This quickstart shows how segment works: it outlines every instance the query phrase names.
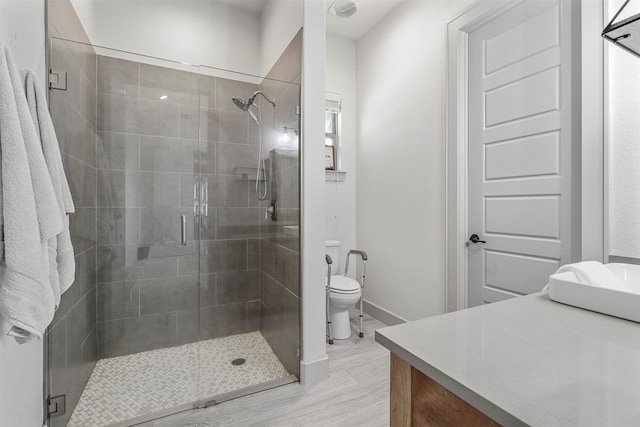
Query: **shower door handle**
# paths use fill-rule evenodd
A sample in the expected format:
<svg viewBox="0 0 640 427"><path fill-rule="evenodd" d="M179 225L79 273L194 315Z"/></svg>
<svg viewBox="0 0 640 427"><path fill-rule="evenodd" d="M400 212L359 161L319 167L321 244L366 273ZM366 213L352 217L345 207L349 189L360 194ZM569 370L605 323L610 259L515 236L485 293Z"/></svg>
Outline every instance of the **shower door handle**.
<svg viewBox="0 0 640 427"><path fill-rule="evenodd" d="M186 215L181 215L181 242L182 246L186 246L187 244L187 236L186 219Z"/></svg>

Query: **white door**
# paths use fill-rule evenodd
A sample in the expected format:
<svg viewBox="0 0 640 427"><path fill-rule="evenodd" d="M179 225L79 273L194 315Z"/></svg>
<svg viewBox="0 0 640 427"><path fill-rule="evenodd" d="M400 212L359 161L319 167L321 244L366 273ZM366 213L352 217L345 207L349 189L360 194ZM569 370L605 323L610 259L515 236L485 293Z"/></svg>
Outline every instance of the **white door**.
<svg viewBox="0 0 640 427"><path fill-rule="evenodd" d="M469 116L468 139L468 237L475 233L484 243L467 242L468 264L468 307L540 291L545 286L549 275L571 259L571 185L572 133L570 0L527 0L519 3L470 33L468 41Z"/></svg>

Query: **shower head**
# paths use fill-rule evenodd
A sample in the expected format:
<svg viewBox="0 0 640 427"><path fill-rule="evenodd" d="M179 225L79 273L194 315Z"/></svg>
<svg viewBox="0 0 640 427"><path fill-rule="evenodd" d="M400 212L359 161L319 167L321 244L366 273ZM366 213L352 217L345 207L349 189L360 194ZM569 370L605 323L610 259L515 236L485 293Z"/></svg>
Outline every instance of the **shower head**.
<svg viewBox="0 0 640 427"><path fill-rule="evenodd" d="M240 109L249 113L250 116L257 125L260 126L260 122L256 115L250 108L252 106L259 110L258 106L254 104L255 99L257 95L261 95L275 108L275 99L271 100L264 95L261 91L256 91L246 102L239 98L234 96L232 99L233 103Z"/></svg>
<svg viewBox="0 0 640 427"><path fill-rule="evenodd" d="M246 104L243 100L237 97L232 97L232 100L235 105L240 109L243 111L247 111L250 105L247 101Z"/></svg>
<svg viewBox="0 0 640 427"><path fill-rule="evenodd" d="M232 97L232 100L237 107L243 111L249 111L249 107L252 105L255 105L254 102L257 95L262 95L266 100L268 102L275 108L275 99L271 100L265 96L263 92L257 90L246 102L238 97Z"/></svg>
<svg viewBox="0 0 640 427"><path fill-rule="evenodd" d="M260 108L253 103L251 99L246 102L241 99L237 97L232 97L233 103L241 110L247 112L251 118L256 124L256 125L260 126L260 122L255 113L249 108L252 106L257 109Z"/></svg>

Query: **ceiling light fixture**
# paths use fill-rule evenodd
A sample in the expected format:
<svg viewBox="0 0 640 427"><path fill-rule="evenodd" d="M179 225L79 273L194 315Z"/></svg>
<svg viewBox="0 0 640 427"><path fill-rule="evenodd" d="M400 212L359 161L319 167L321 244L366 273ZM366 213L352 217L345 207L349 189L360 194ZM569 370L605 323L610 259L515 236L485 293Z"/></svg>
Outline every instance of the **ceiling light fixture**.
<svg viewBox="0 0 640 427"><path fill-rule="evenodd" d="M345 18L352 16L357 11L358 7L358 3L354 0L335 0L327 11L334 16Z"/></svg>

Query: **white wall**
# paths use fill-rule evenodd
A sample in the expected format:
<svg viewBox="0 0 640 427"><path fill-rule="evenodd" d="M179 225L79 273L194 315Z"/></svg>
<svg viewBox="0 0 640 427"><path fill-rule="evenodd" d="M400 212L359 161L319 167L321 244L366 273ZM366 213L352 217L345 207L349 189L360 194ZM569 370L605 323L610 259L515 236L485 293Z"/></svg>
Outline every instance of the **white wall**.
<svg viewBox="0 0 640 427"><path fill-rule="evenodd" d="M92 44L195 65L204 65L256 75L260 73L260 46L261 26L259 14L211 0L135 0L71 0Z"/></svg>
<svg viewBox="0 0 640 427"><path fill-rule="evenodd" d="M42 424L43 372L43 340L37 340L24 345L18 345L13 338L6 335L10 327L5 321L0 318L0 426L37 426ZM0 0L0 39L10 50L19 69L33 69L44 81L45 69L44 0Z"/></svg>
<svg viewBox="0 0 640 427"><path fill-rule="evenodd" d="M92 44L195 65L202 65L255 75L265 75L275 63L302 25L302 2L287 0L266 0L264 11L260 14L213 0L71 0Z"/></svg>
<svg viewBox="0 0 640 427"><path fill-rule="evenodd" d="M580 146L581 170L581 230L579 230L581 241L581 259L605 262L605 227L606 215L605 186L604 125L604 44L608 43L601 37L601 32L605 25L602 0L584 0L580 4L581 23L580 27L581 49L581 124Z"/></svg>
<svg viewBox="0 0 640 427"><path fill-rule="evenodd" d="M301 220L301 251L302 255L301 272L302 317L301 326L302 336L301 383L310 384L326 379L329 373L328 359L326 351L326 331L324 278L326 270L324 254L326 254L324 216L325 209L324 186L324 125L325 63L325 21L324 0L304 0L303 66L302 79L302 126L303 144L301 148L302 159Z"/></svg>
<svg viewBox="0 0 640 427"><path fill-rule="evenodd" d="M303 15L303 2L294 0L267 0L261 18L260 49L260 75L266 75L297 33L302 25Z"/></svg>
<svg viewBox="0 0 640 427"><path fill-rule="evenodd" d="M609 246L609 255L640 259L640 78L640 58L633 55L611 44L608 48L609 96ZM611 0L609 4L612 13L623 3L619 0Z"/></svg>
<svg viewBox="0 0 640 427"><path fill-rule="evenodd" d="M446 23L473 2L469 1L423 1L405 0L381 22L358 41L356 49L358 125L357 169L357 245L368 252L366 300L401 318L412 320L444 312L445 184L445 119Z"/></svg>
<svg viewBox="0 0 640 427"><path fill-rule="evenodd" d="M0 0L0 39L11 51L14 59L20 69L30 69L37 73L41 80L44 80L46 67L45 63L44 24L44 0Z"/></svg>
<svg viewBox="0 0 640 427"><path fill-rule="evenodd" d="M326 91L340 95L342 106L341 137L338 150L338 168L346 173L344 182L326 181L325 190L326 212L325 210L326 239L341 240L341 255L338 261L342 269L347 251L356 247L356 61L356 43L352 40L339 36L327 34L326 43Z"/></svg>

